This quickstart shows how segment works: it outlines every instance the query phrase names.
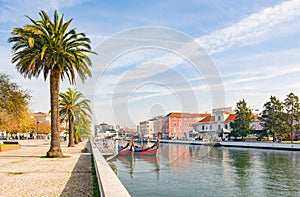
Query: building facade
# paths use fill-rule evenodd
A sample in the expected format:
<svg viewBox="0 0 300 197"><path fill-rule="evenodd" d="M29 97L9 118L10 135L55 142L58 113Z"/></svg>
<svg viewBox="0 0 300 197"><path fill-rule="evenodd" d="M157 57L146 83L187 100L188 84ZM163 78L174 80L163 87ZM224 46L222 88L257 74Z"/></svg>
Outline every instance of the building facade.
<svg viewBox="0 0 300 197"><path fill-rule="evenodd" d="M94 125L94 132L95 136L102 137L102 138L116 134L116 132L113 125L110 125L106 123L101 123L97 125Z"/></svg>
<svg viewBox="0 0 300 197"><path fill-rule="evenodd" d="M154 119L148 119L150 120L143 121L139 123L140 137L148 138L152 138L156 135L155 134L154 124L156 120Z"/></svg>
<svg viewBox="0 0 300 197"><path fill-rule="evenodd" d="M43 122L45 121L50 123L51 121L51 115L47 113L40 112L32 114L31 118L32 117L33 118L38 122Z"/></svg>
<svg viewBox="0 0 300 197"><path fill-rule="evenodd" d="M208 116L210 116L210 114L203 114L189 113L185 113L171 112L164 117L163 122L163 135L173 139L187 139L190 131L192 131L194 126L195 122L203 119Z"/></svg>
<svg viewBox="0 0 300 197"><path fill-rule="evenodd" d="M154 118L154 132L155 134L160 133L164 132L163 131L163 124L164 116L161 115Z"/></svg>
<svg viewBox="0 0 300 197"><path fill-rule="evenodd" d="M221 135L219 134L229 133L233 129L230 127L230 123L234 121L236 119L237 115L238 114L234 114L231 108L219 108L213 110L213 114L212 116L208 116L205 118L197 122L194 126L194 130L199 133L210 133L210 135L219 136ZM253 114L252 116L253 120L250 124L250 126L253 130L260 131L262 130L261 121L258 115Z"/></svg>
<svg viewBox="0 0 300 197"><path fill-rule="evenodd" d="M234 121L237 115L232 112L232 108L226 107L228 108L223 108L213 109L213 115L209 116L208 116L204 119L197 122L194 126L195 131L200 133L213 132L221 133L224 130L231 130L230 126L230 122Z"/></svg>

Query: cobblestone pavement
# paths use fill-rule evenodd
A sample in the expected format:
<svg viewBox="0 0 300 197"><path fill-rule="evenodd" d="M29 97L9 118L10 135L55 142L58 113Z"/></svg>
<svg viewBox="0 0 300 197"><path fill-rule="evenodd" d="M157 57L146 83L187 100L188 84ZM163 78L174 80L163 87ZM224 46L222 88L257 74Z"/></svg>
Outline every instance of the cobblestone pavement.
<svg viewBox="0 0 300 197"><path fill-rule="evenodd" d="M91 168L91 153L82 153L81 151L86 147L87 141L82 142L75 147L69 148L67 146L67 142L62 142L61 147L64 155L68 157L62 158L42 158L50 148L50 140L20 140L21 148L17 150L4 152L0 152L0 196L10 197L15 196L29 197L36 196L36 197L45 196L53 197L58 196L93 196L93 184Z"/></svg>

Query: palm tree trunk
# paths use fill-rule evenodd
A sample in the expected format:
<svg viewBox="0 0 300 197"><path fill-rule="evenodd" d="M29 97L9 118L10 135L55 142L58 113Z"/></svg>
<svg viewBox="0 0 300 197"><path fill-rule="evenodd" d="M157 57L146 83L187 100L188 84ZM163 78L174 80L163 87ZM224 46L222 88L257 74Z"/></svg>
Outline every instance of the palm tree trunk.
<svg viewBox="0 0 300 197"><path fill-rule="evenodd" d="M291 138L291 143L293 143L293 117L291 120L291 130L290 134Z"/></svg>
<svg viewBox="0 0 300 197"><path fill-rule="evenodd" d="M74 141L74 122L69 116L69 140L68 147L73 147L75 146Z"/></svg>
<svg viewBox="0 0 300 197"><path fill-rule="evenodd" d="M74 140L75 144L78 144L79 142L79 137L74 134Z"/></svg>
<svg viewBox="0 0 300 197"><path fill-rule="evenodd" d="M272 138L273 144L275 142L276 134L273 128L273 125L270 130L272 135L273 139Z"/></svg>
<svg viewBox="0 0 300 197"><path fill-rule="evenodd" d="M60 81L60 72L58 68L55 68L51 70L50 77L50 88L51 108L51 138L50 149L47 153L47 157L63 157L63 155L62 151L60 147L60 142L59 121L59 101Z"/></svg>

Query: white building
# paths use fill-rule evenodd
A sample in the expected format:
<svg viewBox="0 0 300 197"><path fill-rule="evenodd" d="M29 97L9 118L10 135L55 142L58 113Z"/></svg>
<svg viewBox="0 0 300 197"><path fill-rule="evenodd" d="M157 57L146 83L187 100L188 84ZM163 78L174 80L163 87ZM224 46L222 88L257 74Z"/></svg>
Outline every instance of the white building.
<svg viewBox="0 0 300 197"><path fill-rule="evenodd" d="M159 133L163 131L163 122L164 116L160 115L162 116L158 116L154 118L154 132L155 134Z"/></svg>
<svg viewBox="0 0 300 197"><path fill-rule="evenodd" d="M232 108L228 107L227 108L223 108L213 109L213 114L210 116L205 117L205 118L197 122L194 126L194 130L197 132L203 133L208 132L221 132L222 130L223 129L230 130L230 122L231 122L235 119L236 115L232 113Z"/></svg>
<svg viewBox="0 0 300 197"><path fill-rule="evenodd" d="M230 123L234 121L236 119L237 115L232 112L232 109L227 107L228 108L223 108L213 109L213 112L212 116L208 116L205 118L197 122L194 126L194 130L199 133L210 133L210 135L219 136L219 134L224 133L229 133L233 129L230 127ZM253 130L260 131L262 130L261 122L259 118L260 117L255 114L252 115L253 118L253 122L249 124L251 125L250 126Z"/></svg>
<svg viewBox="0 0 300 197"><path fill-rule="evenodd" d="M47 113L40 112L36 113L35 113L30 117L36 119L36 121L41 122L42 122L46 121L50 123L51 121L51 115Z"/></svg>
<svg viewBox="0 0 300 197"><path fill-rule="evenodd" d="M149 120L143 121L139 123L139 129L141 138L142 137L147 137L151 138L155 135L154 126L155 119L151 119Z"/></svg>
<svg viewBox="0 0 300 197"><path fill-rule="evenodd" d="M100 123L102 124L94 125L94 128L95 136L97 136L101 138L102 138L114 135L116 134L116 132L113 125L109 125L106 123Z"/></svg>

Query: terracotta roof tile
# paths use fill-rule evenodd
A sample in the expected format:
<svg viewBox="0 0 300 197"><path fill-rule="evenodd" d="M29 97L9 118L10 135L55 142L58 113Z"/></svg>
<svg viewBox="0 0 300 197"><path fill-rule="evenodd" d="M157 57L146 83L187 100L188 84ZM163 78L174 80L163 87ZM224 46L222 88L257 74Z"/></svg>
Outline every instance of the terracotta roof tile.
<svg viewBox="0 0 300 197"><path fill-rule="evenodd" d="M199 121L199 123L203 123L216 121L215 120L215 116L206 116L205 118Z"/></svg>
<svg viewBox="0 0 300 197"><path fill-rule="evenodd" d="M230 122L235 120L237 116L237 114L230 114L225 121L226 122Z"/></svg>
<svg viewBox="0 0 300 197"><path fill-rule="evenodd" d="M197 117L206 117L211 115L209 114L203 114L199 113L201 114L191 113L184 113L176 112L172 112L166 115L167 116L172 117L176 117L181 118L188 117L192 118Z"/></svg>
<svg viewBox="0 0 300 197"><path fill-rule="evenodd" d="M259 116L254 114L252 116L253 119L259 119Z"/></svg>

